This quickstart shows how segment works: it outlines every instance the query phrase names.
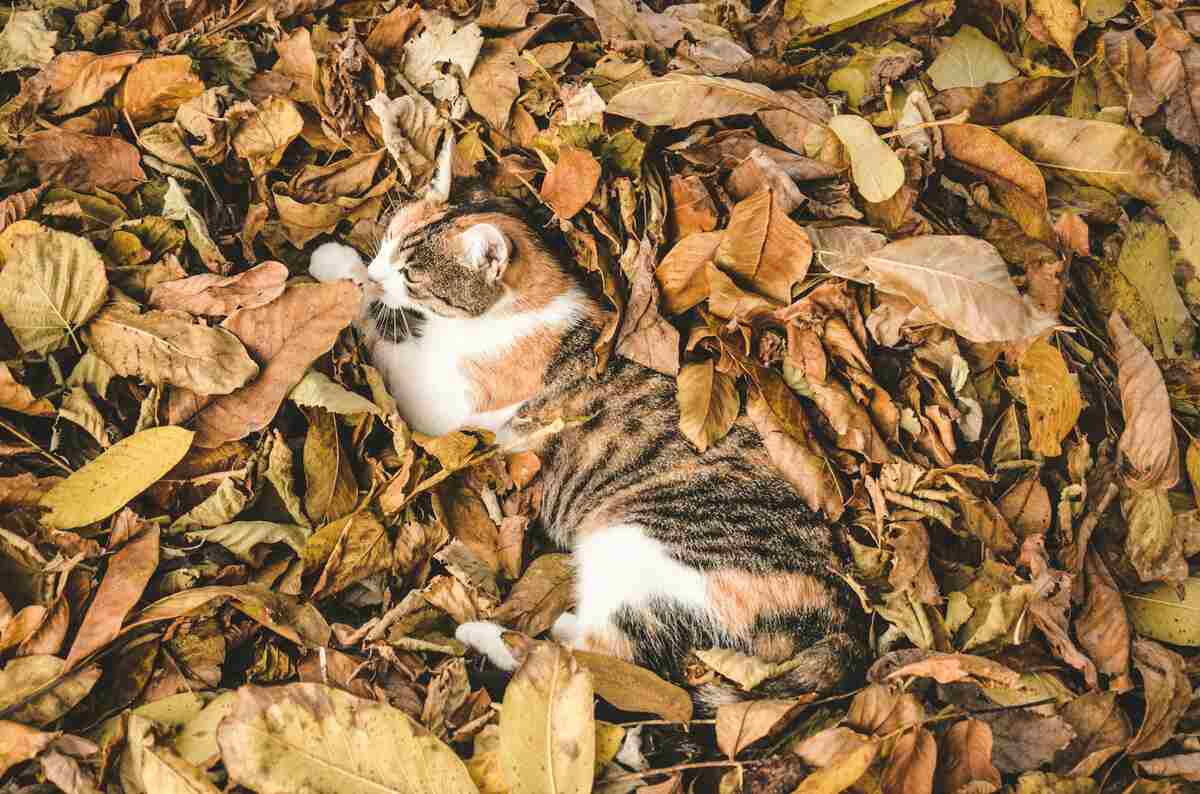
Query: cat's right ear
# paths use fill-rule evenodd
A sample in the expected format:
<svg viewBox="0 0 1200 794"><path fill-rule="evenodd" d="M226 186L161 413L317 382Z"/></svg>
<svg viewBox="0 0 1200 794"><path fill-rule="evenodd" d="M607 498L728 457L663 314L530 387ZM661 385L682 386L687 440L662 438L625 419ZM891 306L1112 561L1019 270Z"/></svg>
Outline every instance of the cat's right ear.
<svg viewBox="0 0 1200 794"><path fill-rule="evenodd" d="M447 204L450 198L453 162L453 157L455 142L452 130L447 130L444 136L442 146L433 178L428 188L424 198L435 204Z"/></svg>

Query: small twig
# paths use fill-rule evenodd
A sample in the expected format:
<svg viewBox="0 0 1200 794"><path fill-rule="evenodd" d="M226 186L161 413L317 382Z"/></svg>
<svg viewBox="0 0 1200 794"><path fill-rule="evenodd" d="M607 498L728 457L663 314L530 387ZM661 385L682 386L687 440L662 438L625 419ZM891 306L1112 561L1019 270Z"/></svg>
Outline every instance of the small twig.
<svg viewBox="0 0 1200 794"><path fill-rule="evenodd" d="M717 723L715 719L693 719L684 721L678 720L643 720L617 723L619 726L627 728L648 725L683 725L687 726L698 725L708 725Z"/></svg>
<svg viewBox="0 0 1200 794"><path fill-rule="evenodd" d="M934 127L955 124L961 124L966 123L969 119L969 111L963 110L958 114L950 118L920 123L896 129L890 132L879 135L880 138L885 140L894 137L904 135L917 130Z"/></svg>
<svg viewBox="0 0 1200 794"><path fill-rule="evenodd" d="M34 440L24 433L4 420L0 418L0 426L28 444L31 448L64 471L69 475L75 472L69 465L52 453L41 448Z"/></svg>
<svg viewBox="0 0 1200 794"><path fill-rule="evenodd" d="M597 782L604 784L642 779L651 776L695 769L728 767L729 768L746 768L761 765L761 761L711 761L682 764L673 766L630 773L602 779Z"/></svg>

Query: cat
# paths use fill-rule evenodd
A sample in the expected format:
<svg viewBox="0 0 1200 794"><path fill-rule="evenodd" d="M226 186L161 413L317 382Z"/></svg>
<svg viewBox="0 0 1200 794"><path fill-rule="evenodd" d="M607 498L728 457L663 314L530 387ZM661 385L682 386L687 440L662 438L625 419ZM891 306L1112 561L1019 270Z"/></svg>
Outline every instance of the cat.
<svg viewBox="0 0 1200 794"><path fill-rule="evenodd" d="M351 277L364 287L363 332L372 357L406 421L416 430L433 436L468 427L490 429L501 439L519 437L524 423L585 416L585 421L530 443L541 462L540 522L550 539L571 552L576 571L576 612L563 615L550 630L555 640L677 674L688 650L726 646L773 661L796 659L792 671L762 687L777 692L826 692L849 686L863 660L863 644L853 631L855 602L835 571L846 559L830 525L810 511L797 491L773 467L753 424L743 415L725 437L700 454L680 432L674 379L619 356L594 376L594 346L605 318L599 304L531 227L515 202L478 194L451 204L450 142L446 142L426 194L393 213L377 255L366 265L350 247L328 242L314 251L309 272L320 281ZM458 627L457 638L508 671L518 666L495 624L475 621ZM729 687L712 698L733 698Z"/></svg>

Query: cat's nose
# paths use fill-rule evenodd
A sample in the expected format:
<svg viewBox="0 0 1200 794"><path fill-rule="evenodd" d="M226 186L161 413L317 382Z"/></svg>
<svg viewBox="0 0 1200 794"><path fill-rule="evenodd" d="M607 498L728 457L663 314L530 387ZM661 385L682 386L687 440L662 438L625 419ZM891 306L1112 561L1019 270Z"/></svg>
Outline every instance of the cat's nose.
<svg viewBox="0 0 1200 794"><path fill-rule="evenodd" d="M367 275L372 281L381 282L387 278L390 274L392 267L386 262L376 260L371 263L367 270Z"/></svg>

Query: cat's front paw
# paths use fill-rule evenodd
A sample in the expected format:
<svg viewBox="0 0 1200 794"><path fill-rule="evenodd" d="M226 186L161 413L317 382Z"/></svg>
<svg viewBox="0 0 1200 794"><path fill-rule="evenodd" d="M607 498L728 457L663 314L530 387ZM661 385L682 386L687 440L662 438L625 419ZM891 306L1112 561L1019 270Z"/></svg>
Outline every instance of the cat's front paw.
<svg viewBox="0 0 1200 794"><path fill-rule="evenodd" d="M309 273L320 282L329 282L344 279L350 279L361 285L367 281L367 269L358 251L351 247L337 242L326 242L313 251L310 261Z"/></svg>
<svg viewBox="0 0 1200 794"><path fill-rule="evenodd" d="M487 657L495 667L511 672L519 666L519 662L503 641L502 635L507 629L496 623L488 621L473 621L459 625L455 633L455 638L473 650Z"/></svg>

